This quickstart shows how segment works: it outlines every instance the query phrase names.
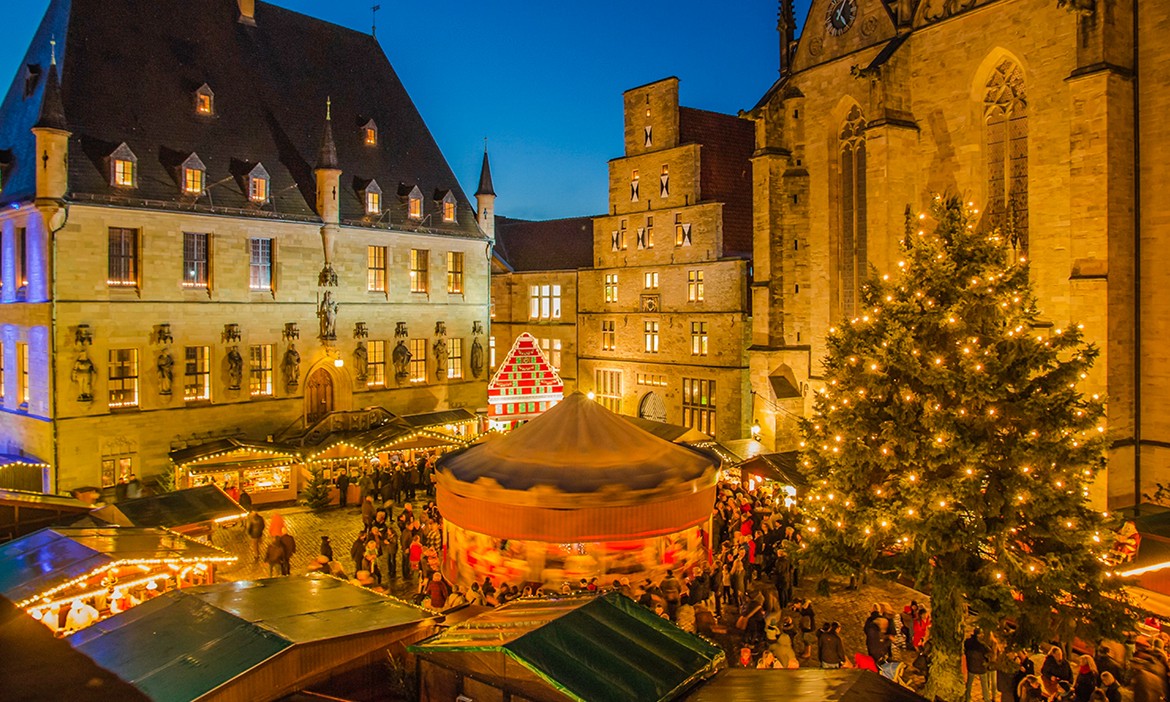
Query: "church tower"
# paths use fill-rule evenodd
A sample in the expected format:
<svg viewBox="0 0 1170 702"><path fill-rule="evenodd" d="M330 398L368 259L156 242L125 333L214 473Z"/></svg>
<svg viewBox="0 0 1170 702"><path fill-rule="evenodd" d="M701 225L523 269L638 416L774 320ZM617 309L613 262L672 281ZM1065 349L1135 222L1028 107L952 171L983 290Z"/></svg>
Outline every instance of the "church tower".
<svg viewBox="0 0 1170 702"><path fill-rule="evenodd" d="M491 239L495 240L495 225L494 204L496 197L493 186L487 149L485 143L485 147L481 170L481 174L478 188L475 194L478 212L477 220L481 230Z"/></svg>

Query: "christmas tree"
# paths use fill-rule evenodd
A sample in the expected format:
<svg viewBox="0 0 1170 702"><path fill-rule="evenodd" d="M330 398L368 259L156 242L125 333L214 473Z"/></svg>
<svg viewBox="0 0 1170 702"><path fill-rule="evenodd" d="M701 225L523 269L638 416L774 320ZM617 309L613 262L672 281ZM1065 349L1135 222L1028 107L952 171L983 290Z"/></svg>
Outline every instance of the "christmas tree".
<svg viewBox="0 0 1170 702"><path fill-rule="evenodd" d="M859 316L830 331L821 392L815 398L815 414L803 425L802 463L813 484L805 502L811 559L840 572L855 573L883 558L914 574L930 588L933 650L927 695L956 700L961 695L960 660L967 614L991 630L1012 621L1017 644L1095 634L1094 628L1113 626L1124 614L1118 582L1103 559L1110 534L1089 502L1089 488L1104 463L1104 412L1101 400L1078 390L1099 352L1083 340L1081 327L1043 324L1028 281L1027 260L1005 236L977 230L961 201L936 199L933 233L925 214L908 218L897 274L875 276L864 284Z"/></svg>
<svg viewBox="0 0 1170 702"><path fill-rule="evenodd" d="M314 465L309 468L309 479L300 494L300 501L313 509L322 509L330 504L331 498L331 483L324 475L324 469L318 465Z"/></svg>

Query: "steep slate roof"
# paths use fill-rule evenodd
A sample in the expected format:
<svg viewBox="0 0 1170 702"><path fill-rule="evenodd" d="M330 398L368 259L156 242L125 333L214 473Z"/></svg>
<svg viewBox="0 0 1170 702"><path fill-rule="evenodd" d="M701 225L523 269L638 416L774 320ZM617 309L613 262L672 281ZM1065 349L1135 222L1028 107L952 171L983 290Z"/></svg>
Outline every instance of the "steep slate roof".
<svg viewBox="0 0 1170 702"><path fill-rule="evenodd" d="M577 217L553 220L537 221L523 220L497 216L495 254L507 262L513 271L573 270L592 266L593 253L593 232L592 217Z"/></svg>
<svg viewBox="0 0 1170 702"><path fill-rule="evenodd" d="M700 189L702 200L723 202L723 255L750 257L752 252L752 211L753 201L751 157L755 147L754 122L735 116L680 106L679 111L679 144L698 143L703 146L700 156Z"/></svg>
<svg viewBox="0 0 1170 702"><path fill-rule="evenodd" d="M238 6L229 0L158 0L147 7L130 0L53 0L23 62L40 70L26 99L27 69L20 70L0 107L0 151L12 151L13 163L6 168L0 204L31 199L35 186L35 153L30 127L37 121L47 82L51 37L56 36L65 120L70 131L69 196L70 200L316 221L314 170L324 135L326 99L332 99L333 135L342 176L341 216L344 223L371 225L352 179L376 179L389 194L401 183L428 192L452 190L457 200L457 223L442 224L439 203L424 202L424 221L418 225L406 219L406 202L388 196L377 226L481 237L473 210L417 110L375 38L266 3L256 2L255 27L238 23ZM109 185L105 157L124 141L138 158L138 188L118 190ZM207 167L208 194L196 199L180 195L178 164L194 151ZM270 175L271 202L261 207L248 202L243 176L260 162ZM214 91L214 116L196 115L194 92L205 83ZM373 119L378 126L378 145L365 146L359 126Z"/></svg>

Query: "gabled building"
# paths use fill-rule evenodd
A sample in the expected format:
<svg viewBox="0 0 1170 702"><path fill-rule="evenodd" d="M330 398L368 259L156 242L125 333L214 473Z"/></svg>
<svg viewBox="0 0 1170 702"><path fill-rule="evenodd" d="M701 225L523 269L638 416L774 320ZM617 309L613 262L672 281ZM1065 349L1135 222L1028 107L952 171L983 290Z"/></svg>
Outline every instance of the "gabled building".
<svg viewBox="0 0 1170 702"><path fill-rule="evenodd" d="M47 492L88 485L107 488L135 473L146 480L167 469L170 450L225 435L286 435L335 411L380 405L399 415L485 405L487 368L483 362L489 309L489 237L375 38L254 0L161 0L146 7L128 0L53 0L0 108L0 284L0 444L5 452L34 456L52 466Z"/></svg>

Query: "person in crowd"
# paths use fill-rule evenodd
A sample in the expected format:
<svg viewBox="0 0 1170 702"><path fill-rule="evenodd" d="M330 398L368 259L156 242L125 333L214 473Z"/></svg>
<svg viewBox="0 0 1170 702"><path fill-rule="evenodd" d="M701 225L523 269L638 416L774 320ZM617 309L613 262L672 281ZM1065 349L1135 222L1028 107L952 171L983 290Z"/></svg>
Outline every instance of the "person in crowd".
<svg viewBox="0 0 1170 702"><path fill-rule="evenodd" d="M929 635L929 631L931 623L930 614L928 610L924 607L920 607L918 611L918 617L914 620L913 631L913 649L919 649L927 639Z"/></svg>
<svg viewBox="0 0 1170 702"><path fill-rule="evenodd" d="M341 470L341 472L337 479L337 486L339 493L339 508L346 509L348 502L348 491L350 480L349 469L346 467Z"/></svg>
<svg viewBox="0 0 1170 702"><path fill-rule="evenodd" d="M661 591L669 618L674 619L681 599L682 585L678 579L676 578L672 569L666 570L666 576L662 581L659 587Z"/></svg>
<svg viewBox="0 0 1170 702"><path fill-rule="evenodd" d="M266 522L262 515L255 511L250 511L245 519L245 532L251 541L254 561L258 561L260 557L260 548L266 526Z"/></svg>
<svg viewBox="0 0 1170 702"><path fill-rule="evenodd" d="M1003 698L1004 702L1013 702L1018 699L1017 697L1020 686L1024 679L1035 674L1035 668L1034 663L1028 655L1026 651L1018 651L1014 657L1015 669L1011 676L1009 688Z"/></svg>
<svg viewBox="0 0 1170 702"><path fill-rule="evenodd" d="M831 669L841 668L847 659L843 643L840 636L840 626L837 622L825 623L817 633L817 656L822 668Z"/></svg>
<svg viewBox="0 0 1170 702"><path fill-rule="evenodd" d="M966 682L964 698L965 702L971 702L973 689L975 681L979 681L980 692L983 700L993 700L995 693L991 686L989 662L990 649L981 638L981 629L975 626L970 637L965 640L963 648L966 665Z"/></svg>
<svg viewBox="0 0 1170 702"><path fill-rule="evenodd" d="M1121 702L1122 698L1121 687L1116 677L1110 671L1106 670L1100 673L1100 681L1106 702Z"/></svg>
<svg viewBox="0 0 1170 702"><path fill-rule="evenodd" d="M374 502L374 498L372 494L368 494L362 499L361 512L363 527L367 529L372 525L377 510Z"/></svg>
<svg viewBox="0 0 1170 702"><path fill-rule="evenodd" d="M1074 702L1088 702L1089 698L1099 685L1100 680L1094 659L1088 655L1083 655L1079 658L1077 670L1075 672L1075 679L1072 689Z"/></svg>
<svg viewBox="0 0 1170 702"><path fill-rule="evenodd" d="M376 584L380 587L382 580L382 573L379 564L379 555L376 537L370 537L366 541L361 564L361 570L368 571Z"/></svg>
<svg viewBox="0 0 1170 702"><path fill-rule="evenodd" d="M1026 676L1022 679L1016 692L1016 697L1019 702L1048 702L1048 697L1044 690L1043 683L1040 677L1034 674Z"/></svg>
<svg viewBox="0 0 1170 702"><path fill-rule="evenodd" d="M323 535L319 538L321 539L320 551L320 555L326 558L326 563L335 559L332 546L329 535Z"/></svg>
<svg viewBox="0 0 1170 702"><path fill-rule="evenodd" d="M442 610L450 593L447 583L443 579L440 573L436 572L432 574L429 584L427 587L427 592L429 599L429 604L432 609Z"/></svg>
<svg viewBox="0 0 1170 702"><path fill-rule="evenodd" d="M1073 681L1073 673L1070 665L1064 657L1064 650L1059 646L1052 646L1042 665L1040 673L1048 687L1055 687L1058 681L1063 681L1071 685Z"/></svg>

